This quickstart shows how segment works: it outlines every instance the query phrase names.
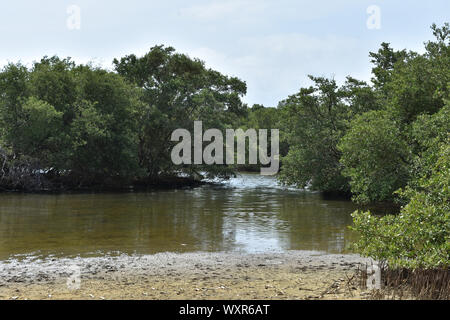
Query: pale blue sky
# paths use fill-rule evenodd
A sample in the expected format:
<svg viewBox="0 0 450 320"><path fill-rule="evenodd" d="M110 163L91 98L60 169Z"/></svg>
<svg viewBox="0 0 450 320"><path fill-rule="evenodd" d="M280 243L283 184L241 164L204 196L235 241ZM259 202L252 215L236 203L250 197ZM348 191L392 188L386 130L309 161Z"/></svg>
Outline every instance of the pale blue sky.
<svg viewBox="0 0 450 320"><path fill-rule="evenodd" d="M446 0L418 1L414 0L333 0L250 0L206 1L202 0L180 1L148 1L130 0L126 1L100 0L17 0L0 2L0 65L20 60L26 64L45 55L71 56L79 63L91 61L111 69L111 59L131 53L143 54L151 47L158 44L171 45L179 51L204 60L207 65L229 75L237 76L248 83L248 94L244 100L250 104L261 103L267 106L276 106L279 101L296 92L302 86L309 85L307 74L334 77L341 82L348 74L364 80L370 80L370 67L368 52L377 50L382 41L390 42L394 48L401 49L422 50L424 41L432 38L429 27L434 22L440 25L449 21L450 1ZM71 30L67 29L67 7L76 4L81 10L81 30ZM368 29L366 23L369 17L367 7L377 5L381 11L381 29Z"/></svg>

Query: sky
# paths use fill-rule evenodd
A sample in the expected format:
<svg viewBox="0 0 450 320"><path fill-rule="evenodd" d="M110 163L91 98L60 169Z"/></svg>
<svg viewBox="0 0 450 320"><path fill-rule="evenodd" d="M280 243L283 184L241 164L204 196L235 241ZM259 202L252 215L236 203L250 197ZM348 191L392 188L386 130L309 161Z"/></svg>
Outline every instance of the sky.
<svg viewBox="0 0 450 320"><path fill-rule="evenodd" d="M371 81L369 52L377 51L382 42L388 42L396 49L405 49L423 52L423 43L433 38L430 28L432 22L441 25L450 20L450 0L419 1L413 0L308 0L192 0L188 1L174 0L159 1L129 0L125 1L105 0L16 0L0 2L0 67L9 62L21 62L29 65L44 56L72 57L78 63L90 62L112 70L112 60L128 54L144 55L151 47L161 44L174 47L177 51L202 60L210 67L230 76L236 76L247 83L248 92L243 100L250 105L257 103L270 107L276 107L278 102L297 92L302 87L311 85L307 75L323 76L336 79L341 84L348 75L362 80Z"/></svg>

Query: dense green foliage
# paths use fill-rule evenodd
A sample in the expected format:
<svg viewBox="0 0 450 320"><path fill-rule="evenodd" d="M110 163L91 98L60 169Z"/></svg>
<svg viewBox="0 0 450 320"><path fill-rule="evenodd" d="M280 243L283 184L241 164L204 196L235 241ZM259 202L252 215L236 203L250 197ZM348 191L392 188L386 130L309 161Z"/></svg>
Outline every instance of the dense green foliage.
<svg viewBox="0 0 450 320"><path fill-rule="evenodd" d="M130 55L114 62L117 72L144 90L141 99L144 107L139 116L138 134L139 156L139 164L145 168L150 179L154 179L161 175L172 174L180 169L186 173L190 174L202 171L220 175L229 173L228 167L220 166L186 166L180 168L173 165L170 156L173 145L170 141L171 133L178 128L184 128L193 132L194 120L202 120L204 130L211 128L224 129L246 112L246 105L242 103L241 97L246 94L246 84L239 79L225 76L214 70L206 69L203 62L175 52L174 48L157 46L144 56L138 59L135 55Z"/></svg>
<svg viewBox="0 0 450 320"><path fill-rule="evenodd" d="M175 53L174 48L153 47L142 59L131 55L115 61L117 73L86 65L77 65L69 59L45 58L28 68L20 64L7 64L0 73L0 145L2 165L0 173L0 188L8 190L34 190L99 186L125 186L132 182L142 181L153 183L162 176L177 176L180 170L171 163L170 150L174 144L169 138L173 130L179 128L191 129L194 120L203 120L206 127L222 128L246 112L246 106L241 101L241 96L246 93L246 84L236 78L230 78L210 69L206 69L203 62ZM190 174L201 169L214 176L230 172L229 168L212 166L203 168L189 167L183 169Z"/></svg>
<svg viewBox="0 0 450 320"><path fill-rule="evenodd" d="M450 243L449 191L450 173L450 108L449 103L450 81L450 28L446 23L442 28L432 27L436 40L425 43L425 53L395 51L387 43L383 43L379 51L370 55L373 65L373 86L349 78L345 85L339 88L333 80L311 77L315 85L309 88L302 88L299 93L280 103L280 123L283 130L283 137L288 145L288 153L283 159L280 178L283 182L322 191L351 192L355 201L361 204L388 203L396 202L403 205L400 213L379 217L368 212L354 212L354 229L362 236L353 246L357 252L385 261L392 267L423 268L445 268L449 266Z"/></svg>
<svg viewBox="0 0 450 320"><path fill-rule="evenodd" d="M15 159L29 158L40 164L38 169L45 170L47 177L56 176L77 184L87 184L108 179L125 178L137 168L133 127L135 127L136 119L135 113L139 105L139 91L115 74L88 66L77 66L69 60L62 60L56 57L42 59L29 70L23 66L10 64L4 68L0 75L1 105L0 120L2 124L4 145Z"/></svg>
<svg viewBox="0 0 450 320"><path fill-rule="evenodd" d="M357 251L380 260L385 260L393 267L421 268L448 267L450 260L450 120L450 106L448 102L439 112L433 115L422 115L418 117L413 126L412 135L415 139L417 153L414 158L412 178L405 190L396 192L409 201L407 205L403 207L399 215L390 215L383 217L377 217L368 212L356 212L354 216L355 228L361 235L361 239L354 245Z"/></svg>
<svg viewBox="0 0 450 320"><path fill-rule="evenodd" d="M389 113L384 110L366 112L352 120L349 129L339 143L338 148L342 153L340 161L344 166L342 174L350 178L351 189L355 200L361 203L390 200L394 192L405 185L409 179L409 154L408 145L402 137L402 131Z"/></svg>
<svg viewBox="0 0 450 320"><path fill-rule="evenodd" d="M342 174L341 153L337 148L337 144L348 129L349 120L361 113L378 107L372 89L365 83L349 78L343 87L338 87L335 81L322 78L310 77L316 86L301 89L299 93L280 103L281 121L280 125L283 129L283 139L289 146L289 152L283 159L283 165L280 177L285 184L292 184L302 187L310 186L313 190L348 193L349 189L348 179Z"/></svg>
<svg viewBox="0 0 450 320"><path fill-rule="evenodd" d="M296 94L281 102L279 107L281 114L280 125L283 129L282 135L289 148L287 155L283 158L282 169L280 176L282 182L303 187L309 186L313 190L347 193L351 192L355 201L365 204L386 201L398 201L395 191L406 186L410 181L415 179L421 149L429 137L420 138L414 124L423 115L431 115L441 110L449 96L450 71L449 28L447 24L442 28L432 27L437 41L426 43L426 52L422 54L404 51L394 51L387 43L383 43L379 51L370 55L373 65L373 86L351 78L340 88L334 80L312 77L315 86L302 89ZM446 132L443 127L437 125L428 130Z"/></svg>
<svg viewBox="0 0 450 320"><path fill-rule="evenodd" d="M417 189L407 189L406 195L411 199L408 204L402 209L400 215L390 215L383 217L377 217L367 212L354 212L354 229L360 233L360 240L353 246L357 251L365 255L370 256L378 260L386 261L390 267L421 268L448 268L450 263L450 139L445 144L441 145L438 156L429 176L422 178Z"/></svg>
<svg viewBox="0 0 450 320"><path fill-rule="evenodd" d="M370 202L398 198L406 204L397 215L378 217L368 212L354 212L354 229L361 235L359 241L354 244L354 249L363 254L388 263L390 268L408 268L412 269L449 268L450 258L450 111L449 96L450 54L449 45L450 35L448 25L441 29L433 27L438 42L431 42L426 45L427 52L423 55L409 54L410 58L394 65L390 79L385 82L386 92L383 96L387 106L378 114L366 114L354 120L349 131L339 144L343 155L341 161L345 166L344 174L351 177L352 189L356 195L356 199L362 202Z"/></svg>

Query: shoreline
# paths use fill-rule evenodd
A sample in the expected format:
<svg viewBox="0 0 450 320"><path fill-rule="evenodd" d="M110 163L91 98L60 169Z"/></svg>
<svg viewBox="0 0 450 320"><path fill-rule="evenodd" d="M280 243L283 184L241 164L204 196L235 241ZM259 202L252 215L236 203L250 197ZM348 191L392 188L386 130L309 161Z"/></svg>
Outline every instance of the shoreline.
<svg viewBox="0 0 450 320"><path fill-rule="evenodd" d="M128 255L75 258L52 258L38 259L29 257L22 260L12 259L0 261L0 300L93 300L97 299L104 300L202 300L221 299L225 300L334 299L365 299L369 294L361 290L353 277L360 266L371 261L357 255L349 254L330 254L308 251L287 251L281 252L253 254L233 253L160 253L152 255ZM81 273L79 289L69 289L67 281L74 273L74 266Z"/></svg>
<svg viewBox="0 0 450 320"><path fill-rule="evenodd" d="M40 194L44 195L63 194L70 194L111 193L128 193L158 190L172 190L188 188L196 188L205 185L214 184L206 181L184 178L176 178L178 179L157 180L148 182L136 181L128 184L104 185L95 185L81 187L77 186L64 185L57 187L52 187L33 189L21 188L23 189L9 189L6 187L0 185L0 194Z"/></svg>

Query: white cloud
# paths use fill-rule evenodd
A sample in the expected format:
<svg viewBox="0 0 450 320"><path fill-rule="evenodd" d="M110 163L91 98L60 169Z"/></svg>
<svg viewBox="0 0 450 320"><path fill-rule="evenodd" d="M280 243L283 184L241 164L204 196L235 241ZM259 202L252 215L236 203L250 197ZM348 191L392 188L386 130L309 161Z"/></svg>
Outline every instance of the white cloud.
<svg viewBox="0 0 450 320"><path fill-rule="evenodd" d="M287 20L304 21L308 21L326 17L334 13L344 10L349 6L357 4L362 0L331 1L317 0L313 2L309 0L231 0L225 1L221 0L216 0L201 4L197 4L182 8L179 12L181 17L189 18L195 21L212 22L216 22L219 20L226 20L233 22L238 22L247 23L256 20L264 20L269 24L281 18Z"/></svg>
<svg viewBox="0 0 450 320"><path fill-rule="evenodd" d="M246 81L248 85L248 92L247 101L264 101L274 107L280 99L285 98L289 95L295 93L300 87L308 84L307 78L308 74L330 77L336 75L337 80L346 78L350 69L356 64L353 53L358 49L358 43L356 39L350 37L326 36L316 37L299 33L290 33L288 34L275 34L264 36L246 37L238 40L234 50L229 50L226 54L209 47L202 47L189 50L190 55L204 60L208 66L230 75L235 75ZM361 60L367 60L363 54Z"/></svg>
<svg viewBox="0 0 450 320"><path fill-rule="evenodd" d="M214 1L206 4L196 5L189 7L180 9L181 16L192 18L196 20L203 20L212 21L214 20L232 17L236 17L236 15L261 13L268 5L266 1L262 0L231 0L229 1Z"/></svg>
<svg viewBox="0 0 450 320"><path fill-rule="evenodd" d="M376 51L382 41L391 42L394 48L416 49L430 36L429 27L433 22L447 21L449 0L436 0L424 11L423 3L418 0L410 0L406 7L402 1L385 1L380 5L383 13L383 28L376 32L366 29L367 7L378 1L366 0L193 0L153 1L129 0L125 6L120 0L76 0L83 13L83 28L76 32L68 31L65 24L67 18L66 5L59 0L44 0L45 4L31 5L27 0L2 1L0 12L0 30L3 30L0 54L0 65L10 61L32 62L46 55L72 56L78 62L94 61L110 68L112 58L132 53L142 55L155 45L163 44L175 47L178 52L189 53L191 57L199 57L210 67L229 75L237 76L247 82L249 90L245 100L251 103L262 103L273 106L280 100L298 91L300 86L308 85L307 74L330 76L336 75L336 79L344 79L348 74L364 79L370 78L369 51Z"/></svg>
<svg viewBox="0 0 450 320"><path fill-rule="evenodd" d="M264 54L277 55L283 55L290 56L294 55L311 56L317 57L317 54L322 54L327 55L339 51L347 51L356 47L357 43L356 39L348 37L331 35L326 35L318 37L300 33L285 33L281 34L275 34L263 36L247 37L240 40L241 45L259 52L264 51Z"/></svg>

